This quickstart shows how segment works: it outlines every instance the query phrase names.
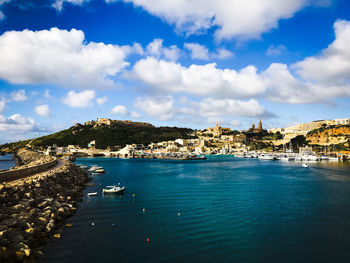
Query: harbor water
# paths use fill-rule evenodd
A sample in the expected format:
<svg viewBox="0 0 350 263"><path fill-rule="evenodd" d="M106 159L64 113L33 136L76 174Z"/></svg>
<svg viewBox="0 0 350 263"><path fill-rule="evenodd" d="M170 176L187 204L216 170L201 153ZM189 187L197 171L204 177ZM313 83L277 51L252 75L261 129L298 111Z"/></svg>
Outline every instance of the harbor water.
<svg viewBox="0 0 350 263"><path fill-rule="evenodd" d="M14 160L13 159L12 154L7 154L3 155L0 155L0 170L7 170L16 165Z"/></svg>
<svg viewBox="0 0 350 263"><path fill-rule="evenodd" d="M104 167L106 174L92 177L94 186L86 188L83 200L76 214L67 221L74 226L63 228L60 239L52 239L44 249L44 256L40 261L49 263L68 262L265 262L350 262L350 166L345 163L310 163L308 168L303 167L299 162L285 162L251 159L240 159L229 156L209 156L207 160L195 161L179 161L103 158L79 158L76 163L87 165L97 164ZM119 183L127 187L124 196L102 196L103 187ZM97 196L87 198L87 192L98 192Z"/></svg>

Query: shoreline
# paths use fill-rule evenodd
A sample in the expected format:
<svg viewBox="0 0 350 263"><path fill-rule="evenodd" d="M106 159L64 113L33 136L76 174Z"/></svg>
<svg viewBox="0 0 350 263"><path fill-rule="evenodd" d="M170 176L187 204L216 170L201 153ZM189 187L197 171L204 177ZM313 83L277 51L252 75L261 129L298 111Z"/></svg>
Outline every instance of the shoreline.
<svg viewBox="0 0 350 263"><path fill-rule="evenodd" d="M39 257L43 255L42 248L51 238L60 238L60 229L68 217L74 215L82 199L83 192L89 179L87 173L70 162L60 160L56 166L45 171L16 180L9 182L0 183L0 262L35 262ZM47 156L26 150L16 153L16 155L22 165L30 168L41 163L48 160ZM13 168L13 172L22 167Z"/></svg>

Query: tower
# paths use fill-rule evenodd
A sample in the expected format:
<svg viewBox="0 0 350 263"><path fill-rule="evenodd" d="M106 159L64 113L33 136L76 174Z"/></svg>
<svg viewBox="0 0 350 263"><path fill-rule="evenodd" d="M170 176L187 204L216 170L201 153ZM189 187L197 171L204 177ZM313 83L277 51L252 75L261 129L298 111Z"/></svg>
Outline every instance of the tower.
<svg viewBox="0 0 350 263"><path fill-rule="evenodd" d="M261 119L260 121L259 119L258 130L261 131L263 130L262 125Z"/></svg>

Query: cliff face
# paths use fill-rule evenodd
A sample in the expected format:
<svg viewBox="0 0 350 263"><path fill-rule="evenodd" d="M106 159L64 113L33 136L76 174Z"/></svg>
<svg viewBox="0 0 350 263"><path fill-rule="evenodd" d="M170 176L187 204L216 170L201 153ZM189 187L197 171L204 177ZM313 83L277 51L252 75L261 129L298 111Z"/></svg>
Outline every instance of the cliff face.
<svg viewBox="0 0 350 263"><path fill-rule="evenodd" d="M326 145L337 144L347 142L350 138L350 126L342 126L340 127L331 127L323 129L319 129L309 133L306 138L306 139L310 141L310 144L322 145Z"/></svg>

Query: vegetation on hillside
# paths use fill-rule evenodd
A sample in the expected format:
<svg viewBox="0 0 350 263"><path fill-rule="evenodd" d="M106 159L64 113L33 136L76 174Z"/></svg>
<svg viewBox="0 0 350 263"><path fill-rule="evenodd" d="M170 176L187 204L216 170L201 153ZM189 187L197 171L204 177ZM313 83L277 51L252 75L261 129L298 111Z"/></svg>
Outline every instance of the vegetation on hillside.
<svg viewBox="0 0 350 263"><path fill-rule="evenodd" d="M146 145L152 142L157 142L170 140L174 140L180 138L188 139L194 137L190 134L194 131L188 128L166 127L134 126L132 125L104 125L96 127L89 125L84 125L76 124L76 125L68 129L49 135L37 138L32 141L28 140L7 144L0 146L0 149L10 148L13 149L23 147L29 143L33 146L44 146L44 147L55 144L59 146L78 145L86 148L88 143L94 140L96 141L96 148L103 149L107 148L109 146L114 146L118 145L123 147L127 144L144 144Z"/></svg>

